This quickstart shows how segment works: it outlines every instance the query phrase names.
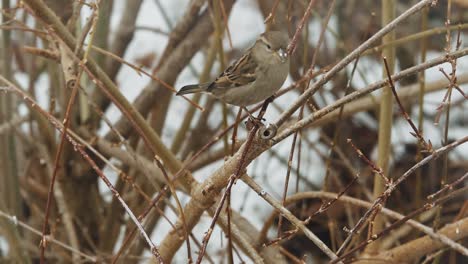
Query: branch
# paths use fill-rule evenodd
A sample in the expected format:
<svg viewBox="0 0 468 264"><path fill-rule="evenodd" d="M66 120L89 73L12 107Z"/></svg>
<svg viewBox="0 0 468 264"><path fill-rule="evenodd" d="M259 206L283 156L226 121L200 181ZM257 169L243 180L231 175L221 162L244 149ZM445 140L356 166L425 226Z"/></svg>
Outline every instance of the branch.
<svg viewBox="0 0 468 264"><path fill-rule="evenodd" d="M433 0L423 0L418 3L406 11L386 26L380 30L371 37L352 52L350 53L337 64L328 71L323 76L320 80L316 82L299 97L288 109L284 111L275 123L277 127L280 127L299 107L307 101L312 94L313 94L331 79L340 71L344 68L355 59L359 56L373 44L388 33L396 28L396 26L409 17L424 8L424 7L433 3ZM310 68L306 75L308 75L312 72Z"/></svg>
<svg viewBox="0 0 468 264"><path fill-rule="evenodd" d="M292 134L301 129L316 122L340 107L366 95L383 87L387 84L388 80L386 79L370 85L364 89L360 89L344 97L339 99L334 103L323 108L315 112L298 122L286 128L273 139L275 145L276 144ZM447 57L444 55L421 64L409 68L391 76L391 79L395 82L402 79L407 76L441 64L447 62ZM454 58L462 57L468 54L468 48L466 48L449 54Z"/></svg>
<svg viewBox="0 0 468 264"><path fill-rule="evenodd" d="M404 244L393 249L372 257L372 260L367 260L363 259L356 262L356 264L375 263L376 260L383 261L386 263L405 263L415 261L428 254L444 247L445 244L433 239L431 236L427 235ZM438 236L443 236L455 241L468 237L468 217L460 220L454 223L447 225L439 230L439 232L435 233Z"/></svg>

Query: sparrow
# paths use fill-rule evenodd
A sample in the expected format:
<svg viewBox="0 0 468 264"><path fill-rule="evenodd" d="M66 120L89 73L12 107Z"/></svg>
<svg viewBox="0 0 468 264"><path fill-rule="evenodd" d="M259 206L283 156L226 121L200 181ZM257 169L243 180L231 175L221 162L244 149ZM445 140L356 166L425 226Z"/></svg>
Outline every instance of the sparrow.
<svg viewBox="0 0 468 264"><path fill-rule="evenodd" d="M193 93L207 93L212 95L228 104L238 106L246 110L246 106L254 104L263 101L272 96L275 92L279 90L286 79L289 71L289 57L286 51L289 40L287 32L273 31L269 31L260 35L253 46L247 50L239 59L235 61L217 77L214 81L206 83L189 85L183 87L178 91L176 95L181 95Z"/></svg>

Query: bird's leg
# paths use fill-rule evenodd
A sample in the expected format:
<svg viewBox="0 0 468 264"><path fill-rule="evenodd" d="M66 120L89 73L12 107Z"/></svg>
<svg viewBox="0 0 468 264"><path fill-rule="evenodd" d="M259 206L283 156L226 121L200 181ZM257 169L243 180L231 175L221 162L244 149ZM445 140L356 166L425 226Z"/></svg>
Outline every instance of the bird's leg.
<svg viewBox="0 0 468 264"><path fill-rule="evenodd" d="M266 126L262 126L259 131L262 138L267 140L271 139L275 136L277 132L277 128L275 124L267 124ZM269 104L273 102L275 98L275 95L272 95L264 101L257 118L262 118L266 111Z"/></svg>
<svg viewBox="0 0 468 264"><path fill-rule="evenodd" d="M264 118L263 117L266 112L268 105L274 101L275 97L275 95L271 95L273 96L268 97L263 103L259 113L257 119L261 117L264 121Z"/></svg>
<svg viewBox="0 0 468 264"><path fill-rule="evenodd" d="M250 121L254 124L260 126L264 126L263 122L261 121L265 121L265 118L263 118L263 114L264 115L269 104L273 102L276 97L277 96L273 95L271 96L265 100L259 113L258 117L253 116L253 115L245 106L241 106L241 109L245 110L248 113L249 117L249 121ZM246 124L248 123L247 121Z"/></svg>
<svg viewBox="0 0 468 264"><path fill-rule="evenodd" d="M273 95L269 97L265 100L264 104L267 104L265 107L269 104L273 102L276 97L274 93Z"/></svg>
<svg viewBox="0 0 468 264"><path fill-rule="evenodd" d="M257 125L259 126L263 126L263 125L262 121L265 119L261 118L261 119L256 117L244 106L242 106L241 109L242 109L247 112L247 113L249 116L249 120L246 122L252 122Z"/></svg>
<svg viewBox="0 0 468 264"><path fill-rule="evenodd" d="M260 119L256 117L245 107L240 107L245 111L246 111L251 119L255 119L258 120ZM262 120L265 120L263 117Z"/></svg>

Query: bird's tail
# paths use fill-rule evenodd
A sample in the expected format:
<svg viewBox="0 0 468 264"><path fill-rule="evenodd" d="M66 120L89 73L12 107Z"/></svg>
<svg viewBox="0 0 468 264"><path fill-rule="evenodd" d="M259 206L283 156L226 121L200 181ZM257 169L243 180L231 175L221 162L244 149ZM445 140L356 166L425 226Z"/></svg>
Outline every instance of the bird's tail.
<svg viewBox="0 0 468 264"><path fill-rule="evenodd" d="M188 94L192 93L205 92L209 85L209 83L204 83L206 84L201 84L187 85L181 88L176 94L177 95L181 95Z"/></svg>

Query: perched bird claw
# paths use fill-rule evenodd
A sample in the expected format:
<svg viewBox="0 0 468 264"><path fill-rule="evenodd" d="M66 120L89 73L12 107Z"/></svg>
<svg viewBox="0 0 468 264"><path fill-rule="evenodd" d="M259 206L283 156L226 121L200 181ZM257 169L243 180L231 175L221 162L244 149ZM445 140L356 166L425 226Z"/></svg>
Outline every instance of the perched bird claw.
<svg viewBox="0 0 468 264"><path fill-rule="evenodd" d="M263 121L265 121L265 119L263 118L260 119L253 116L249 116L248 120L246 121L245 122L245 123L247 130L251 130L254 126L262 127L264 126Z"/></svg>

